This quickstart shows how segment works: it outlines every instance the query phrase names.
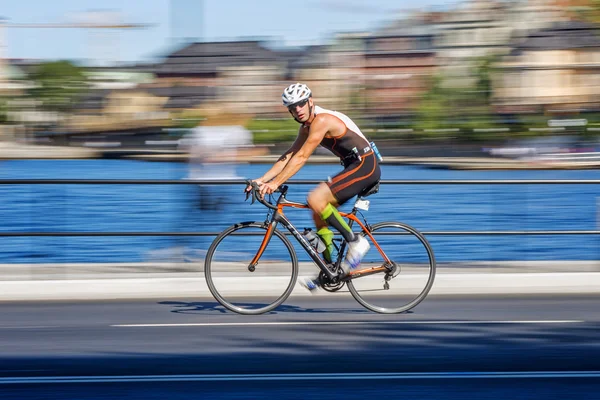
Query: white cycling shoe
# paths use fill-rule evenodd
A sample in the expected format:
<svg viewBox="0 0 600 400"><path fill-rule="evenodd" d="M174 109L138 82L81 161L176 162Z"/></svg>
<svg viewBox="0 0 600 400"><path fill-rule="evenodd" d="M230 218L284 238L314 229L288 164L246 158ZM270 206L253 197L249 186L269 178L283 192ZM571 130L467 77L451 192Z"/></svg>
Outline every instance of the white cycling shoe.
<svg viewBox="0 0 600 400"><path fill-rule="evenodd" d="M313 294L317 293L319 288L320 288L320 282L318 278L319 277L314 278L304 277L305 278L300 278L298 281L302 287L303 287Z"/></svg>
<svg viewBox="0 0 600 400"><path fill-rule="evenodd" d="M341 266L344 273L346 275L359 266L362 260L371 247L367 239L362 236L357 236L357 239L348 243L348 250L344 261ZM305 277L298 280L301 286L303 287L313 294L319 292L317 291L321 288L319 278L313 278Z"/></svg>
<svg viewBox="0 0 600 400"><path fill-rule="evenodd" d="M353 241L348 243L348 249L345 260L342 264L342 268L345 274L347 274L358 267L366 254L370 250L370 245L368 241L365 237L361 236L357 236L357 239Z"/></svg>

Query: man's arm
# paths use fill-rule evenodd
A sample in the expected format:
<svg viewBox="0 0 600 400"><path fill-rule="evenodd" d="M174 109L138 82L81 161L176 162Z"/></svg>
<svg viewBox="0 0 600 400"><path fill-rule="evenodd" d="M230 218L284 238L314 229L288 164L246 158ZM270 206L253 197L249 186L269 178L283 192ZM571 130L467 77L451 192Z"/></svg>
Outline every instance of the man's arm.
<svg viewBox="0 0 600 400"><path fill-rule="evenodd" d="M268 182L282 172L282 171L286 166L295 154L302 148L306 141L308 136L306 132L305 133L301 127L298 134L298 136L295 141L292 145L278 160L262 177L257 179L263 182Z"/></svg>
<svg viewBox="0 0 600 400"><path fill-rule="evenodd" d="M307 138L302 146L292 157L279 174L273 179L273 183L279 186L281 185L298 172L322 141L328 130L327 122L325 118L320 116L317 116L311 125Z"/></svg>

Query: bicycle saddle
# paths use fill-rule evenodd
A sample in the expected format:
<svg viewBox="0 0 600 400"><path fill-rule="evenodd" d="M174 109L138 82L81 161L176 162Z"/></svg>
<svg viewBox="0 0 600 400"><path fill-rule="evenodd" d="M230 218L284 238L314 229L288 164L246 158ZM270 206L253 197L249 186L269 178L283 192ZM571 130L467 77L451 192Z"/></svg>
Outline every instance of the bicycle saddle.
<svg viewBox="0 0 600 400"><path fill-rule="evenodd" d="M380 182L379 180L372 185L366 188L358 194L358 197L363 198L365 198L373 194L374 194L378 193L379 189Z"/></svg>

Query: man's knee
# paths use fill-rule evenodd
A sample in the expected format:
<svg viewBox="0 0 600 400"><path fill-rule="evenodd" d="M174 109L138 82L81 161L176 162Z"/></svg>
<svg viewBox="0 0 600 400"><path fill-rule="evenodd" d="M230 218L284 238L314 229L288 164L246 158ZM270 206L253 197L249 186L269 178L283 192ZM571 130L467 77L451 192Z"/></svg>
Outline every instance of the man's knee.
<svg viewBox="0 0 600 400"><path fill-rule="evenodd" d="M321 184L316 188L309 193L307 197L307 202L310 208L316 213L322 213L328 204L336 202L329 188L326 184Z"/></svg>
<svg viewBox="0 0 600 400"><path fill-rule="evenodd" d="M315 213L319 214L324 210L327 205L327 203L325 197L321 194L317 192L313 191L308 194L307 198L307 202L309 206Z"/></svg>

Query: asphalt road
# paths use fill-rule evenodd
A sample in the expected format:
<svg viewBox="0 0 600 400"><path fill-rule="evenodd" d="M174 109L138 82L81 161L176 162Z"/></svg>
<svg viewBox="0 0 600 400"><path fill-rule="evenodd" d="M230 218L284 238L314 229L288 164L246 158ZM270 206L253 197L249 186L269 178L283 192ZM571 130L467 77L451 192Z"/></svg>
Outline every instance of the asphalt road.
<svg viewBox="0 0 600 400"><path fill-rule="evenodd" d="M127 398L161 399L208 398L254 399L261 398L322 398L330 396L355 399L382 396L413 398L491 399L570 398L600 399L600 296L504 296L430 297L410 313L390 316L374 314L362 308L347 295L325 297L292 297L276 311L262 316L239 316L225 310L211 300L202 299L34 303L0 303L0 397L13 399L52 398L102 399Z"/></svg>

